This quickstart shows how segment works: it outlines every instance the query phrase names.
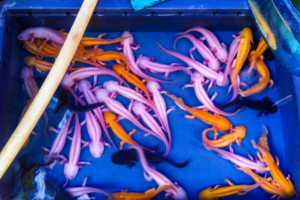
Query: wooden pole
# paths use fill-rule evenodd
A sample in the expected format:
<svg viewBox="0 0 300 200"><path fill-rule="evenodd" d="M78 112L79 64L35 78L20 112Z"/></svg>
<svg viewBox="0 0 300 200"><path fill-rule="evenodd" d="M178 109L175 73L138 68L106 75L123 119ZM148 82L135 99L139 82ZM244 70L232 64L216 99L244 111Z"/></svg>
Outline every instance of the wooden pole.
<svg viewBox="0 0 300 200"><path fill-rule="evenodd" d="M84 0L84 1L75 20L63 46L50 72L28 110L22 119L6 144L2 150L0 154L0 179L2 178L7 169L13 161L19 152L26 140L30 135L37 123L50 101L62 79L76 51L85 31L91 17L98 1L99 0Z"/></svg>

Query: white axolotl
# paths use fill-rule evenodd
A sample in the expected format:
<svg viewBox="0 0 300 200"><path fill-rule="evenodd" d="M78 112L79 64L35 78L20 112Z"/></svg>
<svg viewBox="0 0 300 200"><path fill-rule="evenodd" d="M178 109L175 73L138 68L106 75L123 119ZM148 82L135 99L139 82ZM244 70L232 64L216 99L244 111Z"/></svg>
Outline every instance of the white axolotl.
<svg viewBox="0 0 300 200"><path fill-rule="evenodd" d="M136 62L137 65L141 68L147 71L149 71L153 73L165 73L165 74L164 78L168 78L169 73L181 70L186 72L187 74L192 75L191 71L188 68L180 66L180 64L174 63L168 65L155 62L153 57L148 57L140 55L137 59Z"/></svg>
<svg viewBox="0 0 300 200"><path fill-rule="evenodd" d="M135 101L133 104L132 109L137 118L141 118L145 123L155 134L154 136L155 136L163 141L163 142L166 146L166 150L163 156L167 156L170 151L170 145L162 129L159 125L155 120L152 115L148 113L147 107L143 104L141 102Z"/></svg>
<svg viewBox="0 0 300 200"><path fill-rule="evenodd" d="M191 58L195 60L193 56L192 52L197 49L198 51L204 59L205 59L203 64L206 65L213 70L218 72L221 70L219 61L206 45L201 41L197 39L193 36L189 34L183 34L176 39L174 43L174 47L176 50L176 44L179 39L184 38L189 39L193 44L195 46L190 49L190 54Z"/></svg>
<svg viewBox="0 0 300 200"><path fill-rule="evenodd" d="M69 160L68 160L64 157L62 161L60 162L65 164L64 169L64 174L67 180L66 185L68 181L74 179L77 174L78 174L79 168L81 168L83 164L92 164L89 162L79 162L80 155L81 151L81 142L82 144L81 135L81 125L79 122L78 114L76 112L75 117L75 128L71 146L69 153Z"/></svg>
<svg viewBox="0 0 300 200"><path fill-rule="evenodd" d="M77 196L77 200L86 200L93 199L88 196L89 193L100 193L105 195L112 200L115 200L114 196L111 194L103 190L97 188L87 187L86 186L87 178L85 178L83 183L82 187L70 187L65 189L65 191L69 193L72 197L76 198Z"/></svg>
<svg viewBox="0 0 300 200"><path fill-rule="evenodd" d="M178 200L187 200L188 198L188 196L184 189L175 182L175 183L172 182L166 177L162 174L158 172L149 166L146 159L144 152L141 147L140 147L136 145L132 145L128 148L133 149L135 149L137 152L139 156L140 161L145 171L144 174L146 180L150 181L153 179L156 181L159 186L161 186L165 184L170 184L176 188L176 191L172 190L173 189L166 190L167 194L164 196L171 196L173 199Z"/></svg>
<svg viewBox="0 0 300 200"><path fill-rule="evenodd" d="M23 85L22 85L25 92L30 98L31 101L30 102L34 99L37 94L39 90L36 82L35 82L33 73L32 68L27 67L23 67L21 70L20 76L23 83ZM46 131L47 133L48 123L48 116L46 112L47 111L43 112L43 115L45 119L45 124L44 133L47 137Z"/></svg>
<svg viewBox="0 0 300 200"><path fill-rule="evenodd" d="M159 116L162 120L163 125L165 128L166 133L167 131L169 142L170 147L171 145L171 140L172 142L171 133L167 117L168 113L169 113L174 110L175 110L175 107L172 107L168 110L166 110L166 104L164 99L161 94L162 87L156 82L152 81L148 81L146 84L146 86L149 92L153 97L153 101L157 107L157 116Z"/></svg>
<svg viewBox="0 0 300 200"><path fill-rule="evenodd" d="M125 97L129 99L138 101L148 106L149 106L147 109L149 112L152 108L156 114L158 113L158 110L156 104L151 101L150 101L143 96L143 95L128 87L122 86L120 82L114 81L107 81L103 83L104 90L105 89L112 94L110 94L111 97L115 97L118 94ZM158 118L162 125L163 125L160 115L156 115L158 116ZM129 109L131 109L132 104L130 104Z"/></svg>
<svg viewBox="0 0 300 200"><path fill-rule="evenodd" d="M50 40L58 44L63 45L65 41L66 37L66 36L61 33L61 32L48 27L44 27L40 26L42 27L30 27L21 32L18 36L18 39L22 41L31 39L31 43L30 41L31 44L35 38L47 39L46 40L46 41Z"/></svg>
<svg viewBox="0 0 300 200"><path fill-rule="evenodd" d="M212 83L216 84L219 86L226 86L223 82L224 76L223 72L217 72L198 62L185 55L175 51L173 51L166 49L159 44L158 44L161 49L166 53L185 62L188 66L194 69L200 73L204 76L212 81Z"/></svg>
<svg viewBox="0 0 300 200"><path fill-rule="evenodd" d="M196 72L194 72L194 74L191 78L191 83L193 84L187 84L182 88L193 87L196 95L198 99L203 105L198 107L200 109L206 108L212 112L222 115L226 116L230 116L234 115L240 111L242 109L237 110L236 112L230 113L225 112L216 107L212 101L217 95L217 93L214 94L211 100L208 96L208 95L203 86L205 84L204 78L200 73Z"/></svg>
<svg viewBox="0 0 300 200"><path fill-rule="evenodd" d="M58 134L52 145L51 149L49 150L48 148L41 146L42 149L46 151L46 154L44 158L44 163L46 164L50 164L49 167L51 168L55 165L58 160L56 160L60 157L59 153L60 154L63 149L63 148L65 145L68 134L72 132L72 129L69 130L69 127L74 113L71 113L70 115L63 126L61 130L56 130L55 128L51 127L49 129L54 132L58 133ZM53 160L54 158L54 162Z"/></svg>
<svg viewBox="0 0 300 200"><path fill-rule="evenodd" d="M123 40L119 46L117 48L118 50L122 50L123 48L123 52L127 59L129 63L130 70L135 74L145 79L154 81L163 82L167 82L152 77L146 74L140 69L136 63L134 54L133 53L132 49L135 50L136 50L141 47L134 42L134 39L132 35L129 31L124 31L121 36L128 39Z"/></svg>
<svg viewBox="0 0 300 200"><path fill-rule="evenodd" d="M103 89L97 89L95 92L95 94L97 98L99 103L105 103L108 108L113 112L116 113L122 117L129 120L138 127L148 133L152 134L153 132L153 131L145 127L135 118L133 114L126 109L120 102L110 97L109 93L107 90Z"/></svg>
<svg viewBox="0 0 300 200"><path fill-rule="evenodd" d="M117 81L124 82L122 78L116 73L113 70L105 68L86 67L83 68L78 70L77 70L69 74L66 74L63 79L62 81L62 85L65 87L67 87L71 88L76 82L77 81L93 76L94 78L94 84L98 83L97 82L97 76L100 75L109 75L114 77L119 80Z"/></svg>
<svg viewBox="0 0 300 200"><path fill-rule="evenodd" d="M98 103L98 101L96 97L92 91L93 88L91 84L88 80L84 79L83 79L79 81L78 85L78 89L83 95L88 104L93 104ZM118 149L112 139L106 127L106 126L102 112L101 108L97 107L99 108L94 109L93 111L95 115L99 121L105 133L109 140L117 150L119 150ZM96 89L95 87L94 89Z"/></svg>
<svg viewBox="0 0 300 200"><path fill-rule="evenodd" d="M216 37L212 32L204 28L200 27L194 27L182 33L178 33L178 35L180 35L188 33L194 31L201 33L204 36L199 39L203 41L206 40L210 48L221 62L225 63L227 62L228 54L226 45L223 43L220 44L219 40Z"/></svg>
<svg viewBox="0 0 300 200"><path fill-rule="evenodd" d="M102 139L101 140L102 135L102 131L100 125L97 121L94 115L91 111L87 111L89 112L85 112L85 118L86 124L91 141L87 142L83 142L84 144L82 148L88 146L89 146L90 153L91 153L93 157L98 158L99 158L103 155L104 149L104 145L109 147L111 146L107 143ZM80 102L82 105L86 105L86 104L82 99L76 98L76 100Z"/></svg>

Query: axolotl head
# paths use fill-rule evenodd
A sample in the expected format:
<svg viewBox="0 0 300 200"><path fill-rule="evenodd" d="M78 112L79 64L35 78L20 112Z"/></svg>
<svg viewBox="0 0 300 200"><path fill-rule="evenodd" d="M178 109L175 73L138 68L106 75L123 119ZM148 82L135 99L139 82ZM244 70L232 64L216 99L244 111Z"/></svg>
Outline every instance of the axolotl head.
<svg viewBox="0 0 300 200"><path fill-rule="evenodd" d="M188 196L185 190L180 186L176 183L174 183L175 189L176 187L177 192L176 192L173 190L168 191L168 195L170 196L175 200L187 200L188 198Z"/></svg>
<svg viewBox="0 0 300 200"><path fill-rule="evenodd" d="M222 45L221 49L218 49L217 53L216 51L215 54L219 60L223 63L226 63L228 58L228 53L225 45Z"/></svg>
<svg viewBox="0 0 300 200"><path fill-rule="evenodd" d="M64 169L64 173L65 177L67 180L71 180L75 178L75 177L78 173L79 169L79 166L75 165L76 166L72 165L68 164L70 163L66 163Z"/></svg>
<svg viewBox="0 0 300 200"><path fill-rule="evenodd" d="M145 70L147 70L147 66L149 62L153 62L154 58L150 57L148 57L140 55L137 59L136 62L137 65L141 68Z"/></svg>
<svg viewBox="0 0 300 200"><path fill-rule="evenodd" d="M219 72L219 74L218 72L215 80L212 81L214 81L216 85L220 86L224 86L223 79L224 81L224 74L223 72ZM201 79L201 81L204 81L204 77L198 72L194 72L192 78L191 76L191 81L193 81Z"/></svg>
<svg viewBox="0 0 300 200"><path fill-rule="evenodd" d="M81 93L82 92L92 87L91 83L87 80L85 79L83 79L79 81L78 85L78 89Z"/></svg>
<svg viewBox="0 0 300 200"><path fill-rule="evenodd" d="M109 122L115 120L117 118L115 114L109 111L105 111L103 114L104 118L106 123L109 124Z"/></svg>
<svg viewBox="0 0 300 200"><path fill-rule="evenodd" d="M135 101L133 104L132 109L135 114L136 116L137 114L137 116L142 114L143 110L146 110L147 108L145 105L140 102Z"/></svg>
<svg viewBox="0 0 300 200"><path fill-rule="evenodd" d="M132 44L133 42L134 44L134 39L132 35L129 31L124 31L121 36L122 37L126 37L128 38L124 40L120 43L123 45L126 43Z"/></svg>
<svg viewBox="0 0 300 200"><path fill-rule="evenodd" d="M109 96L109 92L107 90L103 89L99 89L95 91L95 94L97 99L99 103L102 103L106 101L107 98L108 100Z"/></svg>
<svg viewBox="0 0 300 200"><path fill-rule="evenodd" d="M193 75L192 77L191 75L191 81L194 82L199 81L203 82L204 81L204 77L198 72L194 72Z"/></svg>
<svg viewBox="0 0 300 200"><path fill-rule="evenodd" d="M119 82L115 81L107 81L103 83L103 88L107 90L108 92L112 93L116 91L118 86L119 86Z"/></svg>
<svg viewBox="0 0 300 200"><path fill-rule="evenodd" d="M19 38L17 39L23 41L26 40L31 39L32 35L32 33L31 28L28 28L26 29L20 33L19 34L17 37Z"/></svg>
<svg viewBox="0 0 300 200"><path fill-rule="evenodd" d="M103 154L104 150L104 146L103 142L99 141L97 142L91 142L89 146L90 152L94 158L100 158Z"/></svg>
<svg viewBox="0 0 300 200"><path fill-rule="evenodd" d="M158 82L152 81L147 81L146 86L149 92L153 94L154 91L157 90L162 90L162 88L159 84Z"/></svg>
<svg viewBox="0 0 300 200"><path fill-rule="evenodd" d="M264 167L265 169L266 165L265 163L260 161L261 160L256 160L255 163L256 161L257 169L255 169L255 172L258 173L262 174L266 173L266 171L260 168L263 167Z"/></svg>

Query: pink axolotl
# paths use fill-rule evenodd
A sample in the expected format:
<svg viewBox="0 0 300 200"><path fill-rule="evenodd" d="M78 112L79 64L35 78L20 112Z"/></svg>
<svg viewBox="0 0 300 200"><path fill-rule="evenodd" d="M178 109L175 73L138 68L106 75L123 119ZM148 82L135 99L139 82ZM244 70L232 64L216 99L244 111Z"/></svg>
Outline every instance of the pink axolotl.
<svg viewBox="0 0 300 200"><path fill-rule="evenodd" d="M44 27L40 26L42 27L30 27L20 33L19 32L18 39L22 41L31 39L31 44L35 38L47 39L46 40L46 41L50 40L61 45L63 45L65 41L66 37L65 35L58 31L48 27Z"/></svg>
<svg viewBox="0 0 300 200"><path fill-rule="evenodd" d="M161 140L163 141L163 142L166 146L166 150L163 156L167 156L170 151L170 146L166 137L162 129L152 116L152 115L148 113L147 107L143 104L141 102L135 101L133 104L132 109L137 118L141 118L144 122L155 134L152 134Z"/></svg>
<svg viewBox="0 0 300 200"><path fill-rule="evenodd" d="M196 72L195 71L193 75L191 78L191 83L193 84L188 84L183 87L183 89L189 87L194 87L194 90L198 100L204 105L197 108L206 108L211 111L218 114L226 116L230 116L234 115L240 111L240 110L237 111L233 113L228 113L221 110L216 107L212 101L217 95L217 93L214 94L212 99L209 98L203 86L205 84L204 78L200 73Z"/></svg>
<svg viewBox="0 0 300 200"><path fill-rule="evenodd" d="M155 113L158 113L158 110L156 105L151 101L150 101L147 99L142 95L134 90L131 89L120 85L120 82L114 81L107 81L103 83L104 90L105 89L112 94L109 95L112 97L113 97L119 94L129 99L138 101L150 107L146 109L149 111L151 107L153 109ZM157 115L160 122L163 124L160 115ZM130 106L132 105L131 103Z"/></svg>
<svg viewBox="0 0 300 200"><path fill-rule="evenodd" d="M186 38L190 40L193 44L195 46L190 49L190 54L191 58L195 60L192 53L194 51L197 49L198 51L205 60L204 63L204 65L208 65L208 67L215 71L219 72L221 70L219 61L205 44L201 41L197 39L193 36L189 34L183 34L176 39L174 43L174 47L175 49L177 41L182 38Z"/></svg>
<svg viewBox="0 0 300 200"><path fill-rule="evenodd" d="M265 168L266 166L266 164L265 163L260 161L261 160L256 160L254 161L253 157L248 153L250 160L246 158L233 153L234 152L229 152L218 148L212 147L204 143L203 144L206 149L215 151L223 158L230 161L235 164L239 167L245 167L255 171L257 173L265 173L266 171L262 169L262 167Z"/></svg>
<svg viewBox="0 0 300 200"><path fill-rule="evenodd" d="M127 110L120 102L110 97L109 93L107 90L103 89L98 89L94 92L96 96L99 103L105 103L108 108L113 112L116 113L121 116L121 117L129 120L138 127L148 133L152 134L154 132L149 129L145 127L134 117L132 113Z"/></svg>
<svg viewBox="0 0 300 200"><path fill-rule="evenodd" d="M129 63L131 71L135 74L145 79L150 80L161 82L167 82L152 77L146 74L140 69L136 63L134 55L132 49L135 50L136 50L141 47L134 42L134 39L132 35L129 31L124 31L121 36L128 39L123 40L119 46L117 48L118 50L122 50L123 48L123 52L127 59Z"/></svg>
<svg viewBox="0 0 300 200"><path fill-rule="evenodd" d="M69 193L73 198L75 198L80 197L77 199L86 199L84 200L90 199L92 199L88 197L89 192L90 193L100 193L105 195L112 200L115 200L115 198L109 193L103 190L97 188L87 187L86 186L87 178L85 178L83 183L82 187L70 187L65 189L65 191Z"/></svg>
<svg viewBox="0 0 300 200"><path fill-rule="evenodd" d="M239 34L236 34L236 39L234 39L230 47L229 52L228 60L226 66L224 73L224 84L228 84L229 82L228 74L229 75L231 75L233 69L232 67L234 60L235 57L238 51L240 44L240 38ZM229 86L228 95L231 91L233 89L233 95L230 101L228 102L231 102L235 100L238 96L238 94L239 94L237 90L233 88L233 85ZM238 75L237 77L236 84L237 88L240 88L241 85L245 86L249 86L248 85L242 82L240 82L240 79Z"/></svg>
<svg viewBox="0 0 300 200"><path fill-rule="evenodd" d="M178 33L181 34L185 34L194 31L199 32L204 36L199 39L202 40L206 40L210 48L221 62L225 63L227 62L228 54L226 45L223 42L221 45L219 41L213 33L206 29L201 27L194 27L182 33Z"/></svg>
<svg viewBox="0 0 300 200"><path fill-rule="evenodd" d="M67 180L66 185L68 181L69 180L73 180L78 173L80 167L81 168L83 164L92 164L89 162L79 162L80 155L81 149L81 142L82 144L81 135L81 125L79 122L78 114L76 112L75 117L75 126L74 135L72 139L72 142L69 154L69 159L68 161L65 157L61 162L61 163L65 163L64 172L64 174Z"/></svg>
<svg viewBox="0 0 300 200"><path fill-rule="evenodd" d="M145 155L141 147L140 147L136 145L132 145L128 148L133 149L135 149L138 153L140 161L145 171L144 174L146 180L150 181L153 179L156 181L159 186L161 186L165 184L169 184L173 185L176 189L176 191L170 189L165 191L168 193L164 196L171 196L173 199L178 200L187 200L188 198L187 194L184 189L175 182L175 183L172 182L166 177L162 174L158 172L149 166L146 159Z"/></svg>
<svg viewBox="0 0 300 200"><path fill-rule="evenodd" d="M22 86L25 92L30 98L32 100L34 99L37 94L39 90L36 82L35 82L33 73L32 68L27 67L23 67L21 70L20 76L23 83L23 85ZM46 131L47 133L48 123L48 116L46 112L47 111L43 112L43 115L45 119L45 124L44 133L47 137Z"/></svg>
<svg viewBox="0 0 300 200"><path fill-rule="evenodd" d="M41 146L42 149L46 151L46 154L44 158L44 163L46 164L50 164L49 167L51 168L55 165L58 160L55 160L61 156L59 155L63 149L63 148L65 145L68 134L72 132L72 129L69 130L69 127L74 113L71 113L60 131L52 127L49 128L50 130L55 132L58 133L58 134L52 145L52 146L50 150L48 148ZM55 159L54 161L53 163L53 159Z"/></svg>
<svg viewBox="0 0 300 200"><path fill-rule="evenodd" d="M93 93L92 90L93 88L91 84L88 80L87 80L84 79L79 81L78 86L79 91L83 94L88 104L93 104L98 103L98 101L96 97ZM103 129L105 133L109 140L117 150L119 150L118 149L112 139L106 127L105 121L103 116L101 108L97 107L99 108L97 108L93 110Z"/></svg>
<svg viewBox="0 0 300 200"><path fill-rule="evenodd" d="M171 132L169 126L168 120L167 118L167 114L176 109L175 108L175 107L170 108L167 112L166 108L166 104L164 99L161 94L162 87L156 82L152 81L148 81L146 84L146 86L149 92L153 97L153 101L157 107L157 116L161 116L160 117L162 120L163 125L165 128L166 133L167 131L169 142L170 147L171 145L171 140L172 142L171 136Z"/></svg>
<svg viewBox="0 0 300 200"><path fill-rule="evenodd" d="M153 57L148 57L140 55L137 59L136 64L141 68L147 71L149 71L153 73L165 73L165 78L168 78L169 73L177 71L184 71L188 74L190 75L192 74L190 70L188 68L179 66L181 64L173 63L169 65L154 62L153 63L154 59Z"/></svg>
<svg viewBox="0 0 300 200"><path fill-rule="evenodd" d="M196 70L204 76L211 80L216 84L219 86L224 86L223 83L223 81L224 77L223 72L216 72L202 64L190 58L189 57L175 51L168 50L163 47L159 44L158 44L161 49L166 53L185 62L188 66Z"/></svg>
<svg viewBox="0 0 300 200"><path fill-rule="evenodd" d="M120 81L121 82L123 82L123 79L116 73L113 70L105 68L101 69L103 68L87 67L86 67L81 69L80 69L73 72L67 75L67 73L65 76L62 81L62 85L70 88L74 85L76 81L87 78L93 76L94 76L94 84L98 83L97 82L97 76L100 75L109 75L114 77Z"/></svg>
<svg viewBox="0 0 300 200"><path fill-rule="evenodd" d="M90 152L94 158L100 158L102 155L104 151L104 145L109 147L111 146L107 143L102 139L101 140L102 135L102 131L100 125L97 121L94 115L91 111L87 111L89 112L85 112L85 116L86 124L91 141L87 142L83 142L84 144L82 148L89 146ZM77 98L75 99L81 103L79 104L86 105L86 103L81 99Z"/></svg>

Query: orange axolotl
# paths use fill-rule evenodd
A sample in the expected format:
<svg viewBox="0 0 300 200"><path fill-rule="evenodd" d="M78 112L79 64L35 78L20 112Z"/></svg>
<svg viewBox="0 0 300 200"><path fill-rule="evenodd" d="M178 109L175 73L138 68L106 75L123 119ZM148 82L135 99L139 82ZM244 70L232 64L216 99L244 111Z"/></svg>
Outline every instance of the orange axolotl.
<svg viewBox="0 0 300 200"><path fill-rule="evenodd" d="M24 40L23 42L24 46L29 52L38 56L47 57L55 57L58 55L56 54L51 54L46 52L41 49L40 50L36 43L32 42L30 45L30 40Z"/></svg>
<svg viewBox="0 0 300 200"><path fill-rule="evenodd" d="M107 45L121 42L127 38L128 37L120 37L112 39L102 39L103 36L107 34L105 33L101 34L96 38L94 37L83 37L80 43L84 46L87 47L94 46L94 48L96 48L100 45Z"/></svg>
<svg viewBox="0 0 300 200"><path fill-rule="evenodd" d="M190 106L186 106L181 98L178 98L174 95L169 94L165 93L168 96L182 109L188 112L193 115L185 115L186 118L188 118L192 119L196 117L208 124L213 125L215 129L222 131L229 131L232 126L228 119L222 116L215 114L216 115L209 113L207 109L202 109L202 110L189 107Z"/></svg>
<svg viewBox="0 0 300 200"><path fill-rule="evenodd" d="M116 136L122 140L119 149L122 150L125 143L132 145L140 145L131 138L131 135L135 133L138 130L134 129L128 134L126 132L123 128L117 121L118 121L118 117L113 113L109 111L105 111L103 114L105 122L107 126L107 127L111 127L112 131L114 132ZM145 148L141 146L144 149L149 150Z"/></svg>
<svg viewBox="0 0 300 200"><path fill-rule="evenodd" d="M227 179L225 179L225 183L226 181L230 186L219 187L221 186L219 185L218 185L213 188L211 188L211 187L207 189L202 191L198 196L198 199L201 200L216 200L219 198L226 197L234 194L243 195L252 190L257 188L258 187L262 184L264 180L260 182L256 183L252 185L235 185L232 183Z"/></svg>
<svg viewBox="0 0 300 200"><path fill-rule="evenodd" d="M226 134L223 136L217 139L218 133L217 129L215 128L209 128L204 130L202 134L202 138L205 143L210 146L218 148L223 147L229 146L230 145L234 142L236 141L239 146L241 146L241 142L242 140L246 135L247 130L245 126L241 125L239 126L237 126L231 130L231 133ZM215 139L211 140L207 138L207 133L210 131L214 131L214 138Z"/></svg>
<svg viewBox="0 0 300 200"><path fill-rule="evenodd" d="M247 58L251 48L251 46L250 42L254 41L253 40L253 34L251 29L249 28L244 28L241 33L240 46L238 50L237 57L234 61L233 65L231 66L234 68L231 75L231 81L233 86L237 91L238 89L236 85L236 80L239 73L243 65Z"/></svg>
<svg viewBox="0 0 300 200"><path fill-rule="evenodd" d="M256 66L257 70L261 76L258 81L258 84L255 85L251 87L244 91L240 90L239 89L239 94L244 97L250 96L251 95L256 94L264 90L268 85L270 82L270 88L272 87L274 82L270 78L270 74L268 69L264 62L259 58L256 61Z"/></svg>
<svg viewBox="0 0 300 200"><path fill-rule="evenodd" d="M279 187L274 185L273 183L269 182L272 178L270 177L265 180L263 178L252 171L251 169L243 167L236 167L237 169L242 171L252 177L257 183L262 181L264 180L264 182L260 185L262 189L269 193L275 195L271 197L273 198L278 197L285 198L289 197L285 195L282 189L282 188Z"/></svg>
<svg viewBox="0 0 300 200"><path fill-rule="evenodd" d="M161 192L165 190L169 190L171 189L175 191L176 191L176 188L171 184L165 184L157 188L153 188L148 190L144 193L128 192L127 191L117 192L112 194L115 198L117 200L150 200L156 196Z"/></svg>
<svg viewBox="0 0 300 200"><path fill-rule="evenodd" d="M48 71L52 68L53 65L54 64L47 61L42 60L38 60L35 56L25 56L24 59L23 58L25 64L29 67L34 67L41 73Z"/></svg>
<svg viewBox="0 0 300 200"><path fill-rule="evenodd" d="M274 180L273 183L276 186L282 188L282 189L284 193L287 197L292 197L296 194L294 185L293 184L290 179L290 175L286 178L281 171L278 166L279 166L279 161L277 157L276 158L276 164L270 152L267 139L268 131L266 127L264 127L264 132L260 138L258 143L260 144L256 145L253 139L252 143L254 147L260 151L260 153L256 152L258 157L261 161L266 163L267 167L268 168L261 168L263 169L270 172Z"/></svg>
<svg viewBox="0 0 300 200"><path fill-rule="evenodd" d="M151 101L153 100L151 98L149 92L147 88L144 84L138 77L131 73L129 73L124 65L116 64L114 64L112 69L120 76L130 83L136 86L136 91L139 92L138 88L139 89L141 89L146 95L148 100Z"/></svg>
<svg viewBox="0 0 300 200"><path fill-rule="evenodd" d="M36 39L34 42L36 43L39 48L40 49L50 54L57 55L59 54L61 48L59 48L59 49L52 46L47 43L43 43L45 42L40 39Z"/></svg>
<svg viewBox="0 0 300 200"><path fill-rule="evenodd" d="M126 67L130 66L129 65L129 64L126 57L122 54L114 51L108 51L100 53L99 53L91 57L90 60L91 60L95 62L96 61L103 65L106 65L101 61L106 61L117 60L118 63L120 63L120 59L124 64L125 62Z"/></svg>
<svg viewBox="0 0 300 200"><path fill-rule="evenodd" d="M248 58L248 59L250 62L250 66L248 72L247 70L247 74L249 74L255 66L255 63L257 59L261 57L264 52L268 49L268 45L267 44L263 38L261 38L256 50L251 52Z"/></svg>

